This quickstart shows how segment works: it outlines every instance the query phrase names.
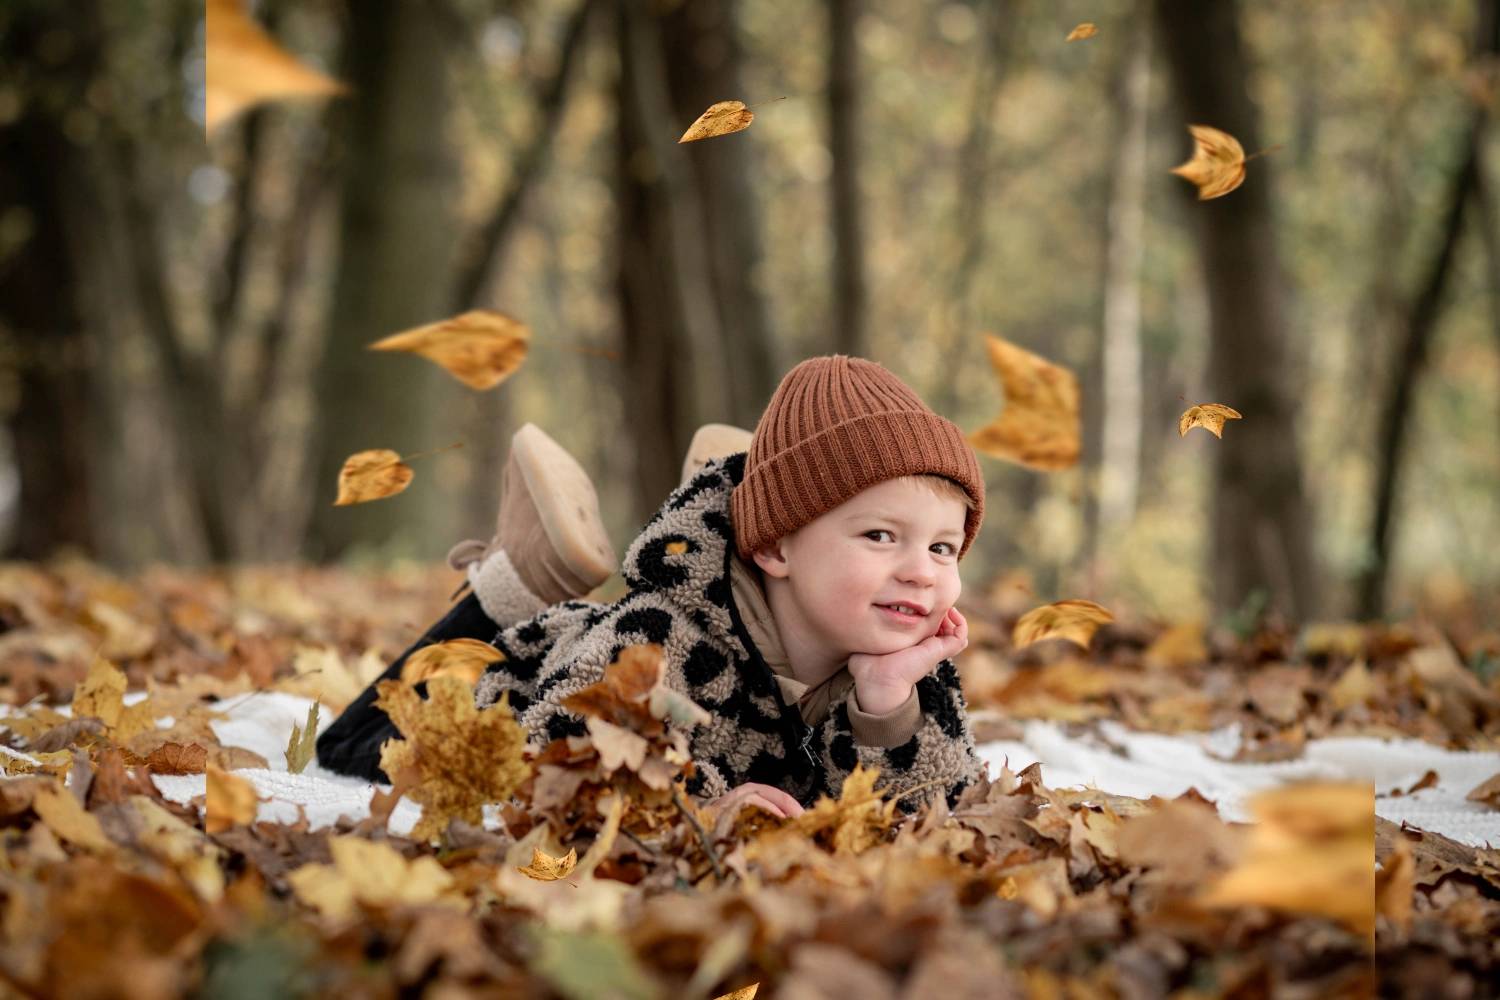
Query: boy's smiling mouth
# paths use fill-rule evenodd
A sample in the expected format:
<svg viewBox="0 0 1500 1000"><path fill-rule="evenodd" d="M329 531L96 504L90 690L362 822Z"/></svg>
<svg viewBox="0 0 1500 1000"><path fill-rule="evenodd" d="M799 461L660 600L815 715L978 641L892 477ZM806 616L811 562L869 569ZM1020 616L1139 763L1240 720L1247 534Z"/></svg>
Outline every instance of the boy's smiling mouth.
<svg viewBox="0 0 1500 1000"><path fill-rule="evenodd" d="M914 624L920 622L926 617L927 609L921 605L909 603L897 603L893 604L877 604L876 606L886 613L890 618L903 624Z"/></svg>

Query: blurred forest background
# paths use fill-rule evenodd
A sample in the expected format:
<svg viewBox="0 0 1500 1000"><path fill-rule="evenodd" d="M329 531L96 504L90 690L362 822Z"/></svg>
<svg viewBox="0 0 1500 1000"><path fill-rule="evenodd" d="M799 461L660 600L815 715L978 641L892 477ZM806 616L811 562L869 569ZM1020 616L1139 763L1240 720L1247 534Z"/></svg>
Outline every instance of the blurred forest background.
<svg viewBox="0 0 1500 1000"><path fill-rule="evenodd" d="M1500 619L1500 250L1500 0L1178 0L1101 4L1070 0L258 0L249 10L287 50L350 85L348 96L263 105L204 138L205 7L190 0L7 0L0 12L0 512L11 558L80 554L108 564L436 560L459 538L490 536L509 434L532 420L576 455L594 478L619 551L672 488L692 430L710 420L752 428L781 375L801 358L838 351L877 359L967 431L991 421L1003 403L981 334L990 331L1075 371L1083 390L1085 448L1077 469L1045 474L981 457L990 490L984 527L962 569L971 593L1029 587L1044 601L1078 596L1165 620L1274 613L1284 620L1431 614L1493 628ZM373 340L478 306L517 315L536 331L527 365L493 391L474 393L419 357L365 351ZM1168 171L1192 152L1187 123L1211 124L1270 154L1250 164L1244 186L1210 202ZM357 507L331 506L342 459L367 447L422 452L460 440L466 446L422 460L406 493ZM685 145L676 137L713 102L779 99L742 132ZM1222 438L1176 432L1181 398L1239 409ZM1097 36L1064 42L1078 22L1097 23Z"/></svg>

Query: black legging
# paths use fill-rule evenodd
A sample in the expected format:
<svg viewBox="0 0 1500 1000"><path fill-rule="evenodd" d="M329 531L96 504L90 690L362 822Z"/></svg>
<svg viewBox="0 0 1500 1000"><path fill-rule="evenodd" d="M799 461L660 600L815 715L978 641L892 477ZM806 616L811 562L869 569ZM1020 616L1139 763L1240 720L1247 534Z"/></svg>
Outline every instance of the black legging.
<svg viewBox="0 0 1500 1000"><path fill-rule="evenodd" d="M372 682L316 740L317 760L324 767L336 772L385 783L390 781L379 765L381 745L389 738L400 738L400 733L385 712L374 705L377 694ZM461 600L415 644L392 663L381 676L381 680L399 679L404 663L413 652L430 644L460 638L469 638L489 642L494 640L500 627L483 612L476 596L471 592ZM415 690L425 698L427 684L423 681L415 684Z"/></svg>

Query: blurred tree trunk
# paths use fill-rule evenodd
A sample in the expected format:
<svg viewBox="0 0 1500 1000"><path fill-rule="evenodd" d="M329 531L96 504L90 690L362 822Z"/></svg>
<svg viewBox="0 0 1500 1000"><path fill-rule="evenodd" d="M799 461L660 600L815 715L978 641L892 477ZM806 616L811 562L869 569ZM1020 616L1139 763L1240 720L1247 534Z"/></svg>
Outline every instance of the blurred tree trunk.
<svg viewBox="0 0 1500 1000"><path fill-rule="evenodd" d="M375 503L336 508L332 506L339 469L350 454L369 448L389 448L408 454L449 444L447 410L456 390L441 380L450 378L422 358L367 351L368 344L384 336L444 318L449 305L454 225L449 205L457 175L445 128L450 102L445 48L437 14L424 0L360 0L349 5L344 77L357 94L346 106L338 270L326 346L318 378L321 430L311 551L315 557L334 559L354 545L426 551L420 541L452 533L436 514L444 500L440 482L421 482L401 495Z"/></svg>
<svg viewBox="0 0 1500 1000"><path fill-rule="evenodd" d="M779 379L772 361L765 302L756 282L762 263L761 223L750 181L750 132L682 145L698 188L711 283L715 301L729 391L727 412L719 419L753 430ZM770 99L770 95L743 95L740 77L742 54L735 26L733 0L686 0L662 16L662 37L666 60L666 78L679 133L709 106L722 100L741 99L749 103Z"/></svg>
<svg viewBox="0 0 1500 1000"><path fill-rule="evenodd" d="M640 0L618 0L618 38L621 71L618 87L617 253L624 370L621 392L628 428L635 445L636 514L644 520L678 483L682 457L695 427L706 421L738 422L752 428L773 386L763 307L752 282L759 256L758 225L748 203L745 161L748 135L738 134L693 143L713 149L695 150L677 143L684 128L711 104L730 97L715 88L735 86L737 52L728 0L695 0L664 18L653 15ZM677 45L693 46L681 57Z"/></svg>
<svg viewBox="0 0 1500 1000"><path fill-rule="evenodd" d="M1103 536L1128 525L1135 515L1140 478L1142 418L1141 273L1144 252L1144 207L1146 192L1146 161L1150 79L1150 22L1143 14L1130 39L1119 91L1123 124L1110 195L1104 296L1102 390L1103 401L1097 534Z"/></svg>
<svg viewBox="0 0 1500 1000"><path fill-rule="evenodd" d="M1304 490L1295 422L1297 412L1286 354L1287 325L1282 272L1272 222L1269 160L1255 162L1241 187L1226 197L1190 205L1211 309L1209 380L1213 401L1230 405L1245 414L1214 446L1215 472L1211 560L1214 600L1220 610L1236 609L1259 591L1280 614L1294 621L1316 615L1319 603L1311 541L1312 515ZM1157 26L1182 122L1212 125L1235 136L1248 151L1261 148L1257 114L1246 88L1248 68L1234 0L1155 0Z"/></svg>
<svg viewBox="0 0 1500 1000"><path fill-rule="evenodd" d="M863 216L859 180L859 104L856 27L860 10L859 0L829 0L829 51L827 92L831 162L830 188L834 250L834 351L853 356L864 356L868 349L867 311L868 307L863 238Z"/></svg>
<svg viewBox="0 0 1500 1000"><path fill-rule="evenodd" d="M1417 384L1426 362L1461 238L1466 212L1472 209L1486 247L1494 247L1495 234L1483 232L1490 226L1485 208L1482 172L1489 111L1485 102L1475 102L1464 139L1464 148L1452 181L1442 230L1421 286L1413 300L1397 352L1378 432L1375 509L1370 534L1371 564L1360 583L1359 610L1363 617L1376 618L1384 613L1394 534L1394 510L1406 435ZM1500 57L1500 0L1479 0L1474 52L1479 59Z"/></svg>
<svg viewBox="0 0 1500 1000"><path fill-rule="evenodd" d="M5 326L18 369L17 392L7 421L20 482L15 534L9 554L21 559L46 559L62 546L74 547L91 556L98 553L89 465L96 400L88 372L91 349L78 303L79 272L64 236L63 205L73 196L67 181L77 173L77 152L50 115L35 110L0 130L0 215L21 231L21 239L0 245L0 322ZM16 57L10 46L26 42L27 32L14 27L0 39L0 58L8 62Z"/></svg>

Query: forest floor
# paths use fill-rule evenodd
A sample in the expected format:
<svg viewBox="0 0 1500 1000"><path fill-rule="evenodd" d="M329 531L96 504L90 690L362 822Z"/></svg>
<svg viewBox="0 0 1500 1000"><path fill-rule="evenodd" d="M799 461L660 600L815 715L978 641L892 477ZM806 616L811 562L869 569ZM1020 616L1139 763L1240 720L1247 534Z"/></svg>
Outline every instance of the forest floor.
<svg viewBox="0 0 1500 1000"><path fill-rule="evenodd" d="M841 794L792 819L698 807L679 787L692 766L667 728L651 655L641 647L591 693L587 713L609 723L528 757L505 713L476 713L461 696L473 649L427 662L430 702L395 682L385 695L407 739L395 790L372 788L370 808L332 825L256 821L256 769L301 770L311 746L294 738L281 761L221 742L219 700L265 689L319 699L322 726L443 613L461 577L448 569L412 568L369 573L317 568L154 569L123 579L85 562L0 565L0 763L0 997L197 996L713 998L758 986L761 998L1252 998L1500 996L1500 852L1376 820L1370 784L1287 785L1250 802L1257 823L1228 823L1200 793L1142 800L1087 787L1051 788L1040 767L994 770L991 781L905 816L873 772L855 772ZM964 604L972 642L959 660L977 741L1012 738L1028 718L1085 728L1105 719L1151 733L1201 732L1239 723L1241 761L1296 760L1308 740L1341 736L1413 737L1453 749L1500 750L1500 636L1422 624L1246 631L1114 622L1082 649L1057 638L1014 649L1010 630L1035 601L1003 588ZM389 818L403 795L423 808L415 839L392 831ZM1500 810L1500 775L1473 790L1471 800ZM162 786L200 780L203 798L173 799Z"/></svg>

